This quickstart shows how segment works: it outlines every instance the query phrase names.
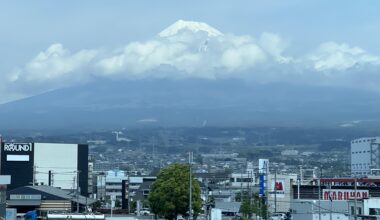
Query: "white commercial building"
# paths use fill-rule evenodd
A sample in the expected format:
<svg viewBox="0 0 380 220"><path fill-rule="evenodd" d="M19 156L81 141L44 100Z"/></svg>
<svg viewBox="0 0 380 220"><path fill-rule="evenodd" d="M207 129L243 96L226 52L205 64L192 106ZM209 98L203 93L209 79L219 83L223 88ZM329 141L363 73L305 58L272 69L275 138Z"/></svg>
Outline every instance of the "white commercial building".
<svg viewBox="0 0 380 220"><path fill-rule="evenodd" d="M370 175L372 170L380 169L380 137L368 137L356 139L351 141L351 172L352 176L366 176Z"/></svg>
<svg viewBox="0 0 380 220"><path fill-rule="evenodd" d="M292 216L292 220L332 220L330 219L337 220L350 220L349 208L348 201L332 201L334 202L323 200L320 201L316 200L293 200L291 203Z"/></svg>
<svg viewBox="0 0 380 220"><path fill-rule="evenodd" d="M246 167L245 173L233 173L230 175L230 179L231 187L234 188L245 188L252 187L255 183L254 184L255 178L255 176L253 164L252 162L248 162L247 165L247 169Z"/></svg>
<svg viewBox="0 0 380 220"><path fill-rule="evenodd" d="M297 174L269 174L268 177L268 184L269 188L267 190L269 195L268 198L268 208L270 212L287 212L289 211L292 198L293 194L292 190L292 186L297 180Z"/></svg>

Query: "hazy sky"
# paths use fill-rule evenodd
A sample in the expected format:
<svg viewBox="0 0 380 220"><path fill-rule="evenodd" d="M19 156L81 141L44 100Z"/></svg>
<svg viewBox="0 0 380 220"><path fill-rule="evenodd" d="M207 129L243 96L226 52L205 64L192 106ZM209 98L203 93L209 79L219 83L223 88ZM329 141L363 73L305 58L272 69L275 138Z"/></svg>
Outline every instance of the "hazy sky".
<svg viewBox="0 0 380 220"><path fill-rule="evenodd" d="M66 1L0 1L0 93L0 103L73 84L86 82L94 77L134 78L149 77L157 77L156 72L159 68L160 77L199 77L215 79L219 77L238 76L246 77L265 82L270 81L297 81L301 83L317 83L338 86L344 85L376 90L380 81L380 47L378 41L380 34L380 1L331 1L317 0L313 1L301 0L288 1L284 0L273 1L267 0L227 1L180 1L137 1ZM182 31L172 36L159 36L160 32L180 19L187 21L203 22L209 25L206 29L215 29L222 34L217 36L207 35L207 31L201 32Z"/></svg>

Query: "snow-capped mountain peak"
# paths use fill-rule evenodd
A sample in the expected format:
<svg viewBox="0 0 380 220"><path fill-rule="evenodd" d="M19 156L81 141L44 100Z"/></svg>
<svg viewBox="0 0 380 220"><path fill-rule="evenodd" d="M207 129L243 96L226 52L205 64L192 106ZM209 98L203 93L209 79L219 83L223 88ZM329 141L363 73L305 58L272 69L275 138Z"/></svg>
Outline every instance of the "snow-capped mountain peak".
<svg viewBox="0 0 380 220"><path fill-rule="evenodd" d="M185 30L187 30L195 33L201 31L207 32L208 36L211 37L215 37L223 35L221 32L205 23L201 22L190 21L178 20L178 21L174 23L159 33L160 38L161 37L169 37L175 35L179 32Z"/></svg>

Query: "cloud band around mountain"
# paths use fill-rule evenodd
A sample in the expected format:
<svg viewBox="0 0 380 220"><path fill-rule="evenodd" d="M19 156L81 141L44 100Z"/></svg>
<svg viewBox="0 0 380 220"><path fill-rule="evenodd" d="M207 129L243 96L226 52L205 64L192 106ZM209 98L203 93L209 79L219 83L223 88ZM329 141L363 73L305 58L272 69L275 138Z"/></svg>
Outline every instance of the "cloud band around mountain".
<svg viewBox="0 0 380 220"><path fill-rule="evenodd" d="M39 53L25 65L17 68L8 74L0 90L5 89L12 91L12 84L29 84L30 90L45 90L57 88L89 80L93 76L131 79L138 78L163 77L186 78L195 77L199 78L216 79L220 77L258 76L263 77L268 74L272 80L283 80L284 76L277 75L277 72L285 73L286 77L302 74L304 79L306 74L316 74L318 78L328 77L330 81L334 75L340 75L352 72L357 73L366 72L368 68L378 67L380 63L380 57L369 53L361 48L343 43L329 42L324 43L311 50L309 54L296 56L287 54L287 42L278 35L271 33L263 33L257 39L249 35L240 36L229 34L225 34L203 23L182 21L180 20L161 32L150 40L142 42L132 42L121 48L117 48L113 51L105 51L97 49L89 49L72 52L59 43L49 46L46 50ZM158 70L168 68L172 70L170 74ZM315 75L309 78L315 79Z"/></svg>

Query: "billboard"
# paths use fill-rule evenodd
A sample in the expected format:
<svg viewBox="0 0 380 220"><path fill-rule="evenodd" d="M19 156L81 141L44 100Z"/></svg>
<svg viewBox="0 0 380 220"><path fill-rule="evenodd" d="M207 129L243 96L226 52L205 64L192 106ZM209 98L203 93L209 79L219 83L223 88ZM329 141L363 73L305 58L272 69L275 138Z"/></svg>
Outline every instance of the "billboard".
<svg viewBox="0 0 380 220"><path fill-rule="evenodd" d="M266 185L265 180L266 182L266 176L262 174L260 174L259 179L259 197L263 197L267 196L265 194L265 189Z"/></svg>
<svg viewBox="0 0 380 220"><path fill-rule="evenodd" d="M259 159L259 173L262 174L268 174L269 172L269 160L267 159Z"/></svg>
<svg viewBox="0 0 380 220"><path fill-rule="evenodd" d="M355 194L356 194L356 199L361 199L368 198L369 192L368 190L356 190L356 193L355 193L355 190L349 189L323 189L323 200L351 200L355 199Z"/></svg>
<svg viewBox="0 0 380 220"><path fill-rule="evenodd" d="M10 186L9 184L8 189L13 189L21 186L30 185L33 181L33 174L34 152L34 143L20 143L3 142L1 145L1 170L0 175L10 175L11 177Z"/></svg>
<svg viewBox="0 0 380 220"><path fill-rule="evenodd" d="M271 197L275 197L275 194L277 198L284 198L285 196L285 182L286 182L284 178L279 178L275 180L273 179L272 178L270 191Z"/></svg>
<svg viewBox="0 0 380 220"><path fill-rule="evenodd" d="M267 159L259 159L259 164L258 169L259 167L259 196L262 197L266 197L265 192L267 176L269 173L269 160Z"/></svg>
<svg viewBox="0 0 380 220"><path fill-rule="evenodd" d="M2 150L3 152L6 156L5 160L8 161L30 161L30 155L33 150L33 146L32 143L4 143L3 149Z"/></svg>

